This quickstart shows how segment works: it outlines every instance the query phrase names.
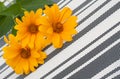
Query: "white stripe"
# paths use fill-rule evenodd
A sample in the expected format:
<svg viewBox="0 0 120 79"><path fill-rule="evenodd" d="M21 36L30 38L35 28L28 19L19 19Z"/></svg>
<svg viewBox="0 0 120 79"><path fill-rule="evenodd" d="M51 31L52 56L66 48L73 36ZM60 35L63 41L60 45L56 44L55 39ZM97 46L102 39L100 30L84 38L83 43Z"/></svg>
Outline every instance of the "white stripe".
<svg viewBox="0 0 120 79"><path fill-rule="evenodd" d="M112 44L106 48L104 49L106 50L104 50L95 56L85 63L76 69L72 72L68 74L68 75L63 78L64 79L66 79L73 75L82 69L95 60L105 53L107 51L117 44L120 43L120 39L119 39Z"/></svg>
<svg viewBox="0 0 120 79"><path fill-rule="evenodd" d="M0 52L0 56L2 56L3 55L3 51ZM1 57L0 58L1 58Z"/></svg>
<svg viewBox="0 0 120 79"><path fill-rule="evenodd" d="M5 59L4 61L3 57L0 57L0 66L5 63Z"/></svg>
<svg viewBox="0 0 120 79"><path fill-rule="evenodd" d="M77 55L77 56L73 58L69 61L63 65L59 68L57 69L52 73L46 77L44 78L47 79L51 79L56 75L61 72L65 69L71 65L76 61L80 59L90 52L92 50L98 46L110 37L116 33L120 30L120 26L117 27L111 31L103 37L89 47L82 52ZM97 79L97 78L96 77L96 79ZM100 79L100 78L99 77L99 79Z"/></svg>
<svg viewBox="0 0 120 79"><path fill-rule="evenodd" d="M106 31L111 26L113 26L112 22L113 23L117 23L120 19L118 17L120 14L117 14L115 13L113 14L109 17L106 19L107 20L101 23L96 27L82 37L73 43L58 54L52 58L50 59L52 60L50 60L37 69L37 70L26 77L26 79L28 79L32 77L33 77L33 75L35 79L38 78L42 77L43 76L48 72L50 71L63 62L74 54L79 50L81 49L95 39L100 35ZM34 76L36 74L40 74L40 76ZM102 30L100 31L97 30ZM87 39L90 38L89 40ZM117 10L116 12L118 12ZM49 69L48 67L49 65ZM110 22L112 23L109 23ZM76 50L73 50L74 49Z"/></svg>
<svg viewBox="0 0 120 79"><path fill-rule="evenodd" d="M107 74L115 69L115 68L120 67L120 59L110 65L106 68L101 71L97 74L90 79L99 79L106 75ZM108 78L111 79L113 78ZM119 74L120 74L120 73L119 72Z"/></svg>
<svg viewBox="0 0 120 79"><path fill-rule="evenodd" d="M119 70L111 75L111 76L108 77L106 79L112 79L117 76L120 75L120 70ZM120 60L118 60L118 63L116 65L118 65L119 64L120 65ZM120 67L120 66L119 67Z"/></svg>
<svg viewBox="0 0 120 79"><path fill-rule="evenodd" d="M8 45L6 44L4 44L1 48L0 46L0 50L4 49L2 48ZM0 53L1 53L1 52L0 51Z"/></svg>

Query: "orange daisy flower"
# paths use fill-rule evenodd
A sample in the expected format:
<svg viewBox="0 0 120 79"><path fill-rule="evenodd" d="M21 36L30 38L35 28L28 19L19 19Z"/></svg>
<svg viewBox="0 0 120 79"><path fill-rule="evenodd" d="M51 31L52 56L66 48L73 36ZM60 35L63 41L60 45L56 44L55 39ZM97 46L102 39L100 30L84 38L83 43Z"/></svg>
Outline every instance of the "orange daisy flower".
<svg viewBox="0 0 120 79"><path fill-rule="evenodd" d="M3 48L4 54L3 52L3 57L6 61L7 64L14 69L14 71L18 74L23 74L23 73L27 74L31 71L33 71L36 69L34 68L38 66L38 64L43 64L44 62L45 57L46 59L46 54L43 52L37 49L32 49L28 47L30 46L22 47L21 42L16 39L16 37L15 37L11 34L9 35L9 39L8 41L6 37L5 40L6 42L7 40L8 46L7 46Z"/></svg>
<svg viewBox="0 0 120 79"><path fill-rule="evenodd" d="M77 18L76 16L72 16L72 10L71 12L70 8L66 7L61 10L59 8L55 3L52 7L45 6L45 11L44 9L45 16L43 16L41 20L38 22L41 22L42 26L40 27L39 28L40 31L44 33L46 33L50 36L47 38L50 38L52 43L53 44L55 48L61 48L63 44L63 41L70 41L72 40L72 36L78 32L75 30L76 25L77 27L77 21L76 23Z"/></svg>
<svg viewBox="0 0 120 79"><path fill-rule="evenodd" d="M19 30L17 32L17 36L16 36L18 40L21 40L23 48L24 47L27 45L31 48L37 47L40 48L40 47L43 48L49 43L49 40L45 39L44 34L41 33L38 28L42 26L41 25L40 22L37 21L41 19L42 11L42 9L38 9L35 14L34 11L29 12L25 11L24 14L26 14L22 17L22 21L17 18L16 19L17 25L15 27L16 30Z"/></svg>

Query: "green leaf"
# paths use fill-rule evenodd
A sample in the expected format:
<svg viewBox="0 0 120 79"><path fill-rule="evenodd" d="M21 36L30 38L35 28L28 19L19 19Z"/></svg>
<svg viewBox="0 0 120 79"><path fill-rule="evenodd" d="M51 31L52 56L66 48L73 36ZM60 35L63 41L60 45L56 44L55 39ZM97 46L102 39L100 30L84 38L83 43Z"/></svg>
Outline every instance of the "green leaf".
<svg viewBox="0 0 120 79"><path fill-rule="evenodd" d="M15 36L16 36L17 32L16 28L15 30L13 26L12 30L12 34Z"/></svg>
<svg viewBox="0 0 120 79"><path fill-rule="evenodd" d="M23 13L23 9L22 11L20 4L14 4L12 5L6 9L4 11L0 12L0 15L10 16L13 17L17 16L22 13Z"/></svg>
<svg viewBox="0 0 120 79"><path fill-rule="evenodd" d="M29 11L32 10L36 11L38 8L44 8L45 5L52 5L54 2L51 0L16 0L16 2L21 4L22 8L24 8L24 9Z"/></svg>
<svg viewBox="0 0 120 79"><path fill-rule="evenodd" d="M6 6L2 3L4 2L0 2L0 12L6 9Z"/></svg>
<svg viewBox="0 0 120 79"><path fill-rule="evenodd" d="M11 17L7 16L0 16L0 37L4 35L9 31L10 31L10 30L13 26L14 25L14 21Z"/></svg>

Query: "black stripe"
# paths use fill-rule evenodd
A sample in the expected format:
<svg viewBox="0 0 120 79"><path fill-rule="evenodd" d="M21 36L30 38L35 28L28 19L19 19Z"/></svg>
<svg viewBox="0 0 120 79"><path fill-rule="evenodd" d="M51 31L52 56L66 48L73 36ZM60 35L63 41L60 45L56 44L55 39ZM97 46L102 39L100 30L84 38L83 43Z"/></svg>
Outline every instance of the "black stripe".
<svg viewBox="0 0 120 79"><path fill-rule="evenodd" d="M6 65L6 63L5 63L0 66L0 70L4 68Z"/></svg>
<svg viewBox="0 0 120 79"><path fill-rule="evenodd" d="M0 41L0 49L4 44L5 46L5 43L3 39L3 37Z"/></svg>
<svg viewBox="0 0 120 79"><path fill-rule="evenodd" d="M59 65L51 71L48 73L43 77L41 78L43 79L47 76L53 72L58 68L70 60L74 57L78 55L79 53L83 51L90 46L101 38L112 30L117 27L120 23L120 22L118 23L108 30L101 35L97 38L87 45L82 49L75 54L65 61Z"/></svg>
<svg viewBox="0 0 120 79"><path fill-rule="evenodd" d="M118 44L109 50L104 54L98 58L93 62L92 62L84 68L79 71L75 74L70 77L69 79L76 78L76 79L79 78L81 79L86 78L90 78L94 76L94 75L108 66L117 60L120 59L120 55L119 50L120 52L119 46L120 48L120 41ZM120 36L120 31L119 34Z"/></svg>
<svg viewBox="0 0 120 79"><path fill-rule="evenodd" d="M102 79L104 79L111 75L117 71L120 70L120 67L117 68L112 71L101 78Z"/></svg>
<svg viewBox="0 0 120 79"><path fill-rule="evenodd" d="M96 54L98 54L100 51L104 50L108 46L112 43L117 40L117 39L120 38L120 35L119 34L120 32L114 35L113 36L104 42L100 45L98 47L91 51L87 55L80 59L72 65L70 66L64 70L56 76L55 76L55 78L61 78L68 74L75 69L81 65L89 60L89 59L96 55ZM86 48L84 48L83 49L77 52L76 55L69 58L69 60L67 60L66 62L63 62L65 63L70 60L71 58L75 57L77 55L82 52L82 51L85 50ZM117 36L118 35L118 36ZM117 36L117 37L116 36Z"/></svg>

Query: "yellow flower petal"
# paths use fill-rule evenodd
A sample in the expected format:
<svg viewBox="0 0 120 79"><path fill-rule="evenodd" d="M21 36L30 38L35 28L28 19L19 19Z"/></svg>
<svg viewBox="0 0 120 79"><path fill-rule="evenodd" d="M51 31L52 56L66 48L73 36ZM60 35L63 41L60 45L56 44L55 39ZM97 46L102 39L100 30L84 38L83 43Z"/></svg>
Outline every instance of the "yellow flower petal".
<svg viewBox="0 0 120 79"><path fill-rule="evenodd" d="M55 33L53 35L52 42L55 48L61 48L61 42L62 40L59 34Z"/></svg>
<svg viewBox="0 0 120 79"><path fill-rule="evenodd" d="M49 30L46 31L46 33L51 34L53 33L53 29L51 27L47 29Z"/></svg>
<svg viewBox="0 0 120 79"><path fill-rule="evenodd" d="M32 50L31 52L31 56L37 58L41 57L40 56L40 55L36 50Z"/></svg>
<svg viewBox="0 0 120 79"><path fill-rule="evenodd" d="M26 47L27 45L30 41L30 35L27 35L22 42L22 47Z"/></svg>
<svg viewBox="0 0 120 79"><path fill-rule="evenodd" d="M3 50L4 52L3 57L6 59L10 59L16 57L19 53L17 49L12 48L8 47L4 47Z"/></svg>
<svg viewBox="0 0 120 79"><path fill-rule="evenodd" d="M72 41L72 36L65 33L64 33L62 34L61 35L62 39L66 41Z"/></svg>
<svg viewBox="0 0 120 79"><path fill-rule="evenodd" d="M46 16L49 16L49 19L53 20L51 10L46 4L45 7L44 13L48 15ZM51 16L51 17L50 18L50 16Z"/></svg>
<svg viewBox="0 0 120 79"><path fill-rule="evenodd" d="M30 14L30 18L33 18L29 20L31 20L31 23L34 23L35 19L35 16L34 11L31 11Z"/></svg>
<svg viewBox="0 0 120 79"><path fill-rule="evenodd" d="M44 64L44 60L42 60L38 59L38 63L40 64Z"/></svg>
<svg viewBox="0 0 120 79"><path fill-rule="evenodd" d="M21 62L23 63L21 63L24 71L26 75L28 73L29 69L29 65L28 60L24 59L21 59Z"/></svg>
<svg viewBox="0 0 120 79"><path fill-rule="evenodd" d="M36 14L36 18L37 17L41 15L42 15L42 9L38 9L36 12L35 16Z"/></svg>
<svg viewBox="0 0 120 79"><path fill-rule="evenodd" d="M42 47L41 41L42 43L41 39L44 37L40 34L42 33L38 33L36 36L35 43L35 48L37 49L41 49Z"/></svg>
<svg viewBox="0 0 120 79"><path fill-rule="evenodd" d="M24 12L25 16L26 17L30 17L29 12L27 11Z"/></svg>
<svg viewBox="0 0 120 79"><path fill-rule="evenodd" d="M67 20L66 21L63 25L64 27L64 29L69 29L67 30L71 29L74 29L77 25L77 21L76 23L77 17L76 16L72 16Z"/></svg>
<svg viewBox="0 0 120 79"><path fill-rule="evenodd" d="M21 33L17 35L16 38L18 40L24 39L25 38L29 36L28 34L30 33L24 33L24 34L19 32L17 33Z"/></svg>
<svg viewBox="0 0 120 79"><path fill-rule="evenodd" d="M45 30L49 27L45 27L41 25L39 28L39 31L43 32L43 33L47 31Z"/></svg>
<svg viewBox="0 0 120 79"><path fill-rule="evenodd" d="M53 6L51 8L51 12L53 17L51 18L53 18L53 22L55 22L56 23L58 19L58 18L60 15L59 16L60 12L59 7L58 8L57 4L53 4Z"/></svg>
<svg viewBox="0 0 120 79"><path fill-rule="evenodd" d="M62 24L63 23L71 16L72 12L70 9L71 8L66 7L62 9L64 10L61 11L61 14L59 18L59 22L60 20Z"/></svg>
<svg viewBox="0 0 120 79"><path fill-rule="evenodd" d="M32 66L37 67L38 65L38 63L36 59L34 58L30 59L29 62L30 62Z"/></svg>
<svg viewBox="0 0 120 79"><path fill-rule="evenodd" d="M8 45L9 43L9 42L6 36L4 36L4 40Z"/></svg>
<svg viewBox="0 0 120 79"><path fill-rule="evenodd" d="M37 24L42 24L46 25L46 29L47 28L51 25L50 24L46 16L44 16L36 20L36 24L39 25Z"/></svg>
<svg viewBox="0 0 120 79"><path fill-rule="evenodd" d="M44 59L48 56L47 55L46 53L41 51L40 54L41 57L39 58Z"/></svg>
<svg viewBox="0 0 120 79"><path fill-rule="evenodd" d="M8 59L6 60L6 64L7 64L13 68L15 68L18 63L19 63L20 59L20 57L18 56L12 59ZM14 60L14 64L13 62Z"/></svg>
<svg viewBox="0 0 120 79"><path fill-rule="evenodd" d="M15 72L18 74L22 74L23 73L23 69L21 65L20 64L19 62L15 68Z"/></svg>
<svg viewBox="0 0 120 79"><path fill-rule="evenodd" d="M35 37L37 36L33 35L32 35L30 39L29 45L28 43L26 44L28 44L30 48L34 48L35 41Z"/></svg>
<svg viewBox="0 0 120 79"><path fill-rule="evenodd" d="M19 24L23 23L17 18L16 17L16 22Z"/></svg>
<svg viewBox="0 0 120 79"><path fill-rule="evenodd" d="M77 31L75 29L71 29L67 30L69 29L64 29L65 31L60 34L64 34L64 33L68 35L72 35L77 34Z"/></svg>

